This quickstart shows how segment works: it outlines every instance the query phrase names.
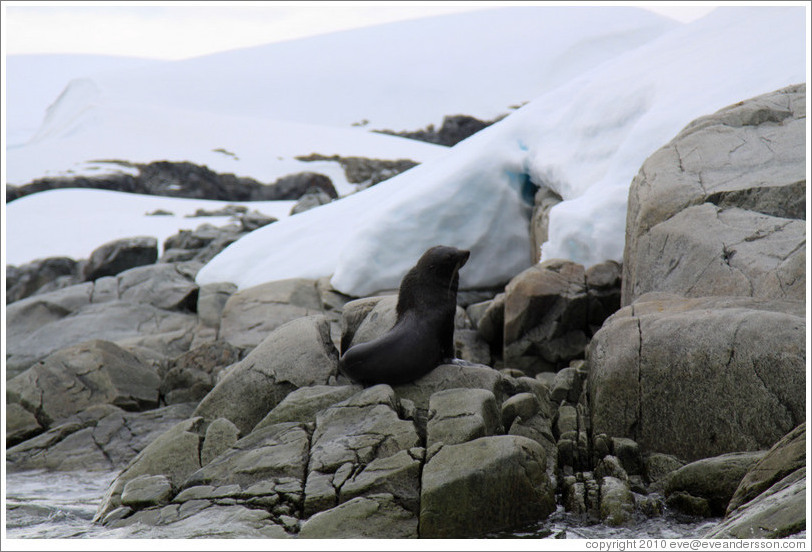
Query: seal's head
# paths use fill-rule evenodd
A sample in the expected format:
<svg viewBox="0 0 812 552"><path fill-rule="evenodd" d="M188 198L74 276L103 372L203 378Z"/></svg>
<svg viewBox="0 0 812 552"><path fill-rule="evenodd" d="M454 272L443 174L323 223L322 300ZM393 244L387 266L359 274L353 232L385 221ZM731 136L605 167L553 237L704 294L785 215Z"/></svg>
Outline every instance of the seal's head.
<svg viewBox="0 0 812 552"><path fill-rule="evenodd" d="M459 276L458 271L467 261L470 255L469 251L446 246L434 246L424 253L413 268L404 277L400 286L397 312L399 317L408 309L420 306L427 307L444 303L449 296L452 307L456 304L456 294L458 290Z"/></svg>
<svg viewBox="0 0 812 552"><path fill-rule="evenodd" d="M470 251L458 249L453 247L443 246L434 246L425 252L419 260L413 270L418 269L423 273L432 275L447 283L454 279L461 267L466 263L470 256Z"/></svg>

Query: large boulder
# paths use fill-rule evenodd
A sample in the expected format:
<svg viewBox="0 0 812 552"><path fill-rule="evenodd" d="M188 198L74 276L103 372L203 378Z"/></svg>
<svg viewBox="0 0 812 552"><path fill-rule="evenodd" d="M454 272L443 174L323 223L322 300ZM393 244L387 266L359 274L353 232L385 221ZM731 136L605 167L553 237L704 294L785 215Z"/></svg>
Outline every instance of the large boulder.
<svg viewBox="0 0 812 552"><path fill-rule="evenodd" d="M322 316L312 316L297 319L285 324L266 337L249 355L230 369L228 373L200 403L195 414L210 421L223 416L236 425L244 435L250 433L254 426L292 391L302 387L318 384L325 384L337 374L338 355L330 336L329 322Z"/></svg>
<svg viewBox="0 0 812 552"><path fill-rule="evenodd" d="M554 490L546 472L546 461L544 449L536 442L520 436L489 436L460 444L445 446L427 462L423 469L420 511L420 537L425 538L458 538L475 536L519 526L544 518L555 510Z"/></svg>
<svg viewBox="0 0 812 552"><path fill-rule="evenodd" d="M672 454L689 461L730 452L766 449L805 419L805 315L803 303L738 297L715 297L691 299L653 294L644 297L612 316L594 337L588 351L590 368L587 384L593 433L634 439L644 450Z"/></svg>
<svg viewBox="0 0 812 552"><path fill-rule="evenodd" d="M236 292L228 298L221 313L219 337L235 346L243 348L254 348L274 330L286 323L299 318L320 313L322 309L320 297L315 280L297 279L270 282Z"/></svg>
<svg viewBox="0 0 812 552"><path fill-rule="evenodd" d="M95 340L58 351L9 381L7 387L7 396L10 402L19 404L31 413L46 428L94 405L101 404L110 404L134 411L158 407L160 379L155 371L141 362L137 357L110 342Z"/></svg>
<svg viewBox="0 0 812 552"><path fill-rule="evenodd" d="M95 280L104 276L113 276L131 268L156 263L158 256L158 246L157 239L153 237L134 237L112 241L101 246L92 252L90 258L84 268L84 276L86 280Z"/></svg>
<svg viewBox="0 0 812 552"><path fill-rule="evenodd" d="M739 295L768 298L805 300L805 263L806 142L805 83L744 101L692 122L671 141L646 160L630 187L623 269L623 305L629 305L646 292L663 291L689 296L718 295Z"/></svg>

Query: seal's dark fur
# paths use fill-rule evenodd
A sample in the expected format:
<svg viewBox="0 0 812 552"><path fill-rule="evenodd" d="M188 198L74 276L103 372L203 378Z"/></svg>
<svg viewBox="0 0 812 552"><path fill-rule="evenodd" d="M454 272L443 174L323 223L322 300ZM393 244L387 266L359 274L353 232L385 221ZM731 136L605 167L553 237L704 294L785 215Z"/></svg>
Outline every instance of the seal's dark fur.
<svg viewBox="0 0 812 552"><path fill-rule="evenodd" d="M445 360L454 359L453 333L459 277L458 272L468 259L470 252L446 246L435 246L424 253L417 263L403 278L399 290L396 321L391 330L379 338L350 347L340 359L339 367L342 372L354 380L366 384L386 383L391 384L405 383L420 378Z"/></svg>

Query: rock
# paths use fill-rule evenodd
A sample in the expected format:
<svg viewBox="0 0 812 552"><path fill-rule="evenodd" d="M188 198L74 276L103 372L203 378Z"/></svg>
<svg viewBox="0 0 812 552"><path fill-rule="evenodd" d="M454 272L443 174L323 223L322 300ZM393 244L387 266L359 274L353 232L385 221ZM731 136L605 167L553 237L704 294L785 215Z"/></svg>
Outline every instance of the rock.
<svg viewBox="0 0 812 552"><path fill-rule="evenodd" d="M706 538L737 538L741 539L770 538L785 538L806 530L806 471L805 467L793 472L774 484L754 499L739 508L718 525L702 536Z"/></svg>
<svg viewBox="0 0 812 552"><path fill-rule="evenodd" d="M336 155L330 156L312 154L308 156L299 156L295 158L300 161L337 161L343 169L348 182L354 184L358 184L359 190L368 187L390 178L419 164L409 159L387 160L373 159L362 157L344 157Z"/></svg>
<svg viewBox="0 0 812 552"><path fill-rule="evenodd" d="M398 399L389 385L376 385L320 412L317 416L312 438L304 511L308 515L335 504L346 478L339 476L339 472L358 473L364 466L368 467L377 459L383 460L398 453L420 446L420 440L413 422L398 419ZM382 473L387 471L397 473L405 469L407 475L413 471L409 490L403 496L417 496L419 485L419 470L409 468L411 461L406 461L406 468L394 468L391 463L378 464ZM404 486L402 480L397 487Z"/></svg>
<svg viewBox="0 0 812 552"><path fill-rule="evenodd" d="M487 302L488 306L477 322L477 330L486 342L490 344L492 351L502 351L504 342L504 323L505 301L505 294L502 293L495 296L492 300Z"/></svg>
<svg viewBox="0 0 812 552"><path fill-rule="evenodd" d="M554 469L557 454L555 443L549 419L539 415L535 415L527 419L516 418L511 425L508 433L511 435L517 435L529 438L541 444L547 453L548 461L548 465L552 464Z"/></svg>
<svg viewBox="0 0 812 552"><path fill-rule="evenodd" d="M316 514L302 524L299 536L303 538L368 538L389 539L418 538L418 522L415 515L398 505L391 495L383 494L366 497L357 497L334 508Z"/></svg>
<svg viewBox="0 0 812 552"><path fill-rule="evenodd" d="M197 304L196 309L200 323L206 326L219 329L221 315L226 303L231 295L237 291L237 286L231 283L224 282L204 285L199 288Z"/></svg>
<svg viewBox="0 0 812 552"><path fill-rule="evenodd" d="M9 381L7 391L11 399L36 416L41 425L46 428L95 404L112 404L128 410L142 410L158 407L160 380L155 372L140 362L136 357L112 343L99 339L58 351Z"/></svg>
<svg viewBox="0 0 812 552"><path fill-rule="evenodd" d="M612 316L594 337L588 351L590 370L587 383L593 433L634 439L643 450L654 450L692 460L735 451L765 449L804 420L805 342L805 313L802 305L794 302L760 300L740 297L681 298L653 294L643 298Z"/></svg>
<svg viewBox="0 0 812 552"><path fill-rule="evenodd" d="M396 317L397 294L388 296L374 297L351 302L346 305L342 318L342 336L341 341L342 351L346 351L352 346L370 341L385 334L395 325Z"/></svg>
<svg viewBox="0 0 812 552"><path fill-rule="evenodd" d="M620 264L610 260L589 267L585 273L586 283L589 300L589 311L588 320L590 335L594 334L602 325L606 319L621 307L621 286L622 268Z"/></svg>
<svg viewBox="0 0 812 552"><path fill-rule="evenodd" d="M397 503L416 515L419 513L420 477L422 457L415 458L413 450L402 450L392 455L382 458L375 458L360 471L347 478L342 484L336 486L340 488L338 499L340 504L359 496L371 496L375 494L385 493L393 496Z"/></svg>
<svg viewBox="0 0 812 552"><path fill-rule="evenodd" d="M72 285L78 283L77 264L75 260L65 257L54 257L34 261L18 267L7 265L6 270L6 303L12 303L35 293L47 284L52 283L61 278L67 278Z"/></svg>
<svg viewBox="0 0 812 552"><path fill-rule="evenodd" d="M180 421L189 417L194 408L191 404L180 404L139 413L126 412L111 405L92 406L36 436L7 449L7 470L12 471L35 470L43 469L54 471L80 470L87 471L108 471L121 469L152 441Z"/></svg>
<svg viewBox="0 0 812 552"><path fill-rule="evenodd" d="M221 505L202 500L180 505L170 504L161 508L155 507L137 511L128 517L110 522L105 517L105 524L111 528L116 528L116 532L125 531L125 536L133 538L169 538L174 539L219 538L225 539L244 538L267 539L290 538L283 527L274 523L269 512L240 505ZM108 518L113 517L114 511Z"/></svg>
<svg viewBox="0 0 812 552"><path fill-rule="evenodd" d="M180 271L176 265L170 264L158 264L131 269L121 273L118 277L118 298L123 301L148 304L161 309L195 312L198 299L198 287L192 278Z"/></svg>
<svg viewBox="0 0 812 552"><path fill-rule="evenodd" d="M187 476L179 488L188 489L200 486L214 486L220 489L217 496L264 496L273 494L286 495L285 500L297 511L300 507L308 459L309 443L308 433L298 423L281 423L258 430L242 438L207 464Z"/></svg>
<svg viewBox="0 0 812 552"><path fill-rule="evenodd" d="M647 159L630 187L623 269L623 305L628 305L648 291L664 291L690 296L713 295L741 295L766 298L804 300L805 284L805 158L805 84L792 86L727 107L714 114L694 120L670 142Z"/></svg>
<svg viewBox="0 0 812 552"><path fill-rule="evenodd" d="M741 481L728 505L726 514L728 518L735 510L748 502L790 474L806 466L806 444L805 433L806 423L803 423L790 432L773 446L764 457L752 466Z"/></svg>
<svg viewBox="0 0 812 552"><path fill-rule="evenodd" d="M278 221L278 219L264 214L257 211L253 211L239 216L240 223L244 232L250 232L257 229Z"/></svg>
<svg viewBox="0 0 812 552"><path fill-rule="evenodd" d="M432 394L429 401L426 444L428 449L439 443L450 445L466 442L477 438L497 434L501 428L499 409L494 394L486 389L449 389Z"/></svg>
<svg viewBox="0 0 812 552"><path fill-rule="evenodd" d="M126 484L140 475L165 475L172 485L177 487L192 473L200 468L200 461L201 431L204 419L196 417L178 423L153 441L134 458L124 471L120 473L108 489L97 510L94 521L100 521L109 513L121 505L121 495Z"/></svg>
<svg viewBox="0 0 812 552"><path fill-rule="evenodd" d="M141 475L127 482L123 489L121 497L121 502L123 506L134 508L141 508L151 506L159 506L168 503L172 495L172 486L168 478L162 475Z"/></svg>
<svg viewBox="0 0 812 552"><path fill-rule="evenodd" d="M490 347L476 330L470 329L456 329L454 333L454 341L455 357L474 364L492 365L492 356Z"/></svg>
<svg viewBox="0 0 812 552"><path fill-rule="evenodd" d="M121 345L139 345L167 356L176 356L187 351L191 341L196 317L190 314L165 310L151 305L118 300L117 290L118 282L116 278L101 278L94 283L86 283L47 293L38 294L7 306L7 347L6 351L7 378L13 377L45 357L61 349L94 339L111 341Z"/></svg>
<svg viewBox="0 0 812 552"><path fill-rule="evenodd" d="M661 291L695 297L714 295L735 295L804 301L805 223L801 220L791 220L749 211L735 207L722 208L709 202L684 209L667 220L660 223L639 239L640 252L635 260L638 266L634 296L639 297L643 291ZM702 228L702 234L696 233L696 228Z"/></svg>
<svg viewBox="0 0 812 552"><path fill-rule="evenodd" d="M131 268L156 263L158 256L158 246L157 239L150 237L136 237L117 240L106 243L93 251L87 264L84 268L84 278L90 281L95 280L103 276L113 276Z"/></svg>
<svg viewBox="0 0 812 552"><path fill-rule="evenodd" d="M440 538L471 537L519 526L528 522L543 519L555 509L554 491L546 473L546 460L544 451L538 443L519 436L489 436L460 444L445 446L428 461L423 469L420 511L420 538Z"/></svg>
<svg viewBox="0 0 812 552"><path fill-rule="evenodd" d="M418 422L421 426L425 424L426 414L429 407L429 399L436 392L449 389L462 388L484 389L494 394L498 404L503 400L504 393L502 392L503 378L499 372L487 366L475 365L445 364L439 366L421 378L410 383L394 386L393 388L400 399L408 399L414 403L417 411Z"/></svg>
<svg viewBox="0 0 812 552"><path fill-rule="evenodd" d="M234 446L238 441L240 434L238 428L225 418L218 418L208 426L200 453L200 461L202 466L206 466L213 460L223 452Z"/></svg>
<svg viewBox="0 0 812 552"><path fill-rule="evenodd" d="M221 373L240 359L240 350L224 341L213 341L199 346L171 361L160 382L160 392L166 404L172 404L184 402L199 402L215 386Z"/></svg>
<svg viewBox="0 0 812 552"><path fill-rule="evenodd" d="M310 188L304 195L300 197L298 201L292 208L289 215L294 215L331 202L335 198L332 198L325 192L318 188Z"/></svg>
<svg viewBox="0 0 812 552"><path fill-rule="evenodd" d="M571 367L567 367L558 371L555 376L550 392L550 401L554 404L559 404L563 401L567 401L571 403L577 403L581 393L582 383L581 378L575 368Z"/></svg>
<svg viewBox="0 0 812 552"><path fill-rule="evenodd" d="M662 481L670 474L686 464L672 455L657 453L651 453L645 457L644 464L644 474L647 480L651 483L656 483Z"/></svg>
<svg viewBox="0 0 812 552"><path fill-rule="evenodd" d="M34 414L17 403L7 401L5 413L6 421L6 447L9 448L21 442L42 432L43 428L37 420Z"/></svg>
<svg viewBox="0 0 812 552"><path fill-rule="evenodd" d="M289 394L255 426L255 430L266 426L284 422L292 422L297 421L306 423L315 422L318 413L328 407L343 401L360 392L363 388L359 385L336 386L322 385L314 385L297 389Z"/></svg>
<svg viewBox="0 0 812 552"><path fill-rule="evenodd" d="M322 308L319 294L314 280L298 279L290 279L271 282L239 291L229 297L221 314L219 336L233 345L243 348L254 348L272 332L284 324L296 319L320 313Z"/></svg>
<svg viewBox="0 0 812 552"><path fill-rule="evenodd" d="M639 475L643 473L643 464L642 457L639 445L634 441L630 439L619 437L613 437L611 440L613 454L619 461L621 465L628 474L633 475Z"/></svg>
<svg viewBox="0 0 812 552"><path fill-rule="evenodd" d="M348 349L353 342L355 334L368 315L383 297L379 296L351 300L344 304L342 311L341 324L341 338L340 349L342 353Z"/></svg>
<svg viewBox="0 0 812 552"><path fill-rule="evenodd" d="M617 478L609 476L604 476L600 482L600 516L602 521L608 525L613 526L618 526L627 524L633 521L634 507L634 498L627 484Z"/></svg>
<svg viewBox="0 0 812 552"><path fill-rule="evenodd" d="M517 417L523 420L527 420L534 416L539 410L539 401L536 395L532 393L525 392L514 395L502 403L501 414L502 425L506 428L510 428L514 421Z"/></svg>
<svg viewBox="0 0 812 552"><path fill-rule="evenodd" d="M676 492L685 492L693 496L706 499L713 515L720 516L724 514L728 504L740 482L749 469L757 463L766 454L765 450L756 452L730 453L716 457L699 460L688 464L673 472L669 477L665 485L665 491L667 496Z"/></svg>
<svg viewBox="0 0 812 552"><path fill-rule="evenodd" d="M554 371L567 365L571 359L582 358L588 341L586 324L589 304L585 281L584 267L569 261L551 260L530 267L512 279L505 289L504 318L504 360L506 366L521 369L530 376L543 371Z"/></svg>
<svg viewBox="0 0 812 552"><path fill-rule="evenodd" d="M251 201L288 200L298 200L307 193L311 188L317 188L331 198L336 199L338 195L329 177L322 174L310 172L301 172L282 177L276 180L273 184L261 187L256 190L252 196Z"/></svg>
<svg viewBox="0 0 812 552"><path fill-rule="evenodd" d="M424 129L413 131L403 131L379 130L375 132L405 137L411 139L448 146L454 145L496 122L503 117L499 117L490 121L484 121L468 115L453 115L444 117L440 130L436 130L433 124Z"/></svg>
<svg viewBox="0 0 812 552"><path fill-rule="evenodd" d="M628 485L629 481L628 474L622 466L618 458L612 455L607 455L596 464L594 471L594 477L598 480L604 477L612 477Z"/></svg>
<svg viewBox="0 0 812 552"><path fill-rule="evenodd" d="M665 503L668 508L684 514L695 517L712 517L713 515L708 499L694 496L685 491L675 491L667 497Z"/></svg>
<svg viewBox="0 0 812 552"><path fill-rule="evenodd" d="M211 420L221 417L227 418L238 427L244 435L250 433L254 426L292 391L298 388L318 384L326 384L337 372L338 355L330 338L329 322L322 315L294 320L280 327L272 333L244 359L235 365L201 402L196 410L195 415Z"/></svg>
<svg viewBox="0 0 812 552"><path fill-rule="evenodd" d="M207 223L199 226L193 231L181 230L176 234L166 239L164 243L164 252L160 259L160 263L166 263L186 261L196 261L202 263L206 263L229 245L241 237L246 231L242 225L230 224L219 227Z"/></svg>

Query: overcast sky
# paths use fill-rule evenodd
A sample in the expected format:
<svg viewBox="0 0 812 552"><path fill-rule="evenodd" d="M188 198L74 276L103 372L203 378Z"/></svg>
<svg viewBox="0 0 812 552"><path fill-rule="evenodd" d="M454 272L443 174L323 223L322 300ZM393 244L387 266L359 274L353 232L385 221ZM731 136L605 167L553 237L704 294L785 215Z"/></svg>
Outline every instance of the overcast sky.
<svg viewBox="0 0 812 552"><path fill-rule="evenodd" d="M506 2L257 2L200 3L184 2L171 5L167 2L85 3L81 5L59 2L41 4L3 1L3 50L7 55L38 53L86 53L143 57L163 59L181 59L226 50L263 44L392 21L510 5ZM714 5L665 7L636 2L629 5L646 7L683 21L689 21L708 13ZM516 5L529 5L528 1Z"/></svg>

